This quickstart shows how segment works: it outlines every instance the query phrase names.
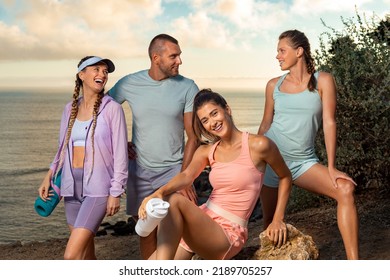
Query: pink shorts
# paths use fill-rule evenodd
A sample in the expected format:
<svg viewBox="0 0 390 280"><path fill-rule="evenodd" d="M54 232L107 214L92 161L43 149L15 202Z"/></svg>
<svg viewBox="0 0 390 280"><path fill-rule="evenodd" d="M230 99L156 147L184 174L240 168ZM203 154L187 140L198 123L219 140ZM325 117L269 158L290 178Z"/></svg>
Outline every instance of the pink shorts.
<svg viewBox="0 0 390 280"><path fill-rule="evenodd" d="M216 222L221 226L224 231L227 238L230 244L230 247L224 255L222 259L230 259L240 252L244 245L248 237L248 232L247 227L242 226L220 215L209 209L205 203L198 207L202 210ZM185 242L182 238L179 245L187 251L191 253L194 253Z"/></svg>

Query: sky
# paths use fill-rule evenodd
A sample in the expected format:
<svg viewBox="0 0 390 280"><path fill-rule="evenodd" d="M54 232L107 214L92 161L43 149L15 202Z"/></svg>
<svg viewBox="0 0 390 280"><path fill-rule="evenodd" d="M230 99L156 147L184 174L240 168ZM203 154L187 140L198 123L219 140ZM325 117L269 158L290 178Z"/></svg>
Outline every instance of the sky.
<svg viewBox="0 0 390 280"><path fill-rule="evenodd" d="M305 33L311 43L312 51L318 47L321 34L328 30L323 23L338 30L343 27L342 19L356 18L356 13L370 17L374 15L381 19L390 12L390 0L221 0L81 0L0 0L0 90L22 88L68 88L72 91L78 60L87 55L96 55L110 59L116 64L116 71L109 76L108 90L119 78L129 73L149 68L150 64L147 51L150 40L159 33L167 33L178 39L182 52L183 65L179 68L181 74L195 80L200 87L253 88L263 90L267 80L282 73L275 58L276 54L277 39L280 33L289 29L297 29Z"/></svg>

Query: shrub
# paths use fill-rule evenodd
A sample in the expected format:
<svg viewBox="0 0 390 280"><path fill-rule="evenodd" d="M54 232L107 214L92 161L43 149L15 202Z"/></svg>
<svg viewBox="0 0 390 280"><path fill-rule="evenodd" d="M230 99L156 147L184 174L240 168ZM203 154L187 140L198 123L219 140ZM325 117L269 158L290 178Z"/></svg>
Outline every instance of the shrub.
<svg viewBox="0 0 390 280"><path fill-rule="evenodd" d="M344 28L341 32L322 24L330 30L321 34L320 39L320 48L316 50L314 56L318 70L330 72L334 75L338 90L336 119L337 123L337 155L336 160L337 168L344 171L354 178L358 185L357 191L370 187L376 187L385 191L389 183L389 171L390 167L389 144L390 134L389 125L390 112L389 108L390 78L390 34L389 30L390 22L390 14L378 24L378 18L374 14L368 21L364 16L364 21L357 11L355 18L345 20L341 18ZM321 129L316 142L318 157L326 164L326 151L324 145L323 131Z"/></svg>
<svg viewBox="0 0 390 280"><path fill-rule="evenodd" d="M318 207L322 204L327 203L331 203L331 200L326 198L322 196L317 195L300 188L294 185L291 191L291 192L286 210L287 213L293 213L301 211L305 209Z"/></svg>

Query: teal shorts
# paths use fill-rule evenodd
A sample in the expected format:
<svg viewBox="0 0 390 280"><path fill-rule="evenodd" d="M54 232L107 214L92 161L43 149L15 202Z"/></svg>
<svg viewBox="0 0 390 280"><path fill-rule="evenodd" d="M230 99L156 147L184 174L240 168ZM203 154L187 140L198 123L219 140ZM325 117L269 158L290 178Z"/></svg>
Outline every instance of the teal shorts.
<svg viewBox="0 0 390 280"><path fill-rule="evenodd" d="M315 164L319 162L317 158L310 158L312 159L308 159L299 161L285 161L287 166L291 172L293 181L294 181L305 172ZM269 165L267 165L263 184L269 187L276 188L278 187L279 183L279 178Z"/></svg>

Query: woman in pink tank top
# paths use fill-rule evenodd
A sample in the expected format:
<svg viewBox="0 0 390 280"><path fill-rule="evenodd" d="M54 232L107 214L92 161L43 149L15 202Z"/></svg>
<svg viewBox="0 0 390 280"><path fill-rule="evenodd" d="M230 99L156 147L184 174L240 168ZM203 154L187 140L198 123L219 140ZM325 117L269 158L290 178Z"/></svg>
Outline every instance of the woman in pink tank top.
<svg viewBox="0 0 390 280"><path fill-rule="evenodd" d="M267 236L278 246L285 244L287 236L287 229L284 220L284 215L290 192L292 181L291 174L278 150L277 146L270 140L264 136L254 135L238 130L233 121L230 108L222 96L208 89L204 89L197 94L194 101L193 127L199 141L204 143L196 151L189 166L164 186L157 190L151 195L145 198L139 209L139 217L144 220L146 216L146 203L152 198L162 198L170 203L169 211L158 227L157 244L156 250L149 259L191 259L195 253L204 259L230 259L241 250L248 238L247 227L247 221L259 197L266 165L270 165L279 177L279 196L273 222L267 227ZM211 166L210 179L213 189L208 201L204 205L198 206L177 192L192 184L206 166Z"/></svg>

